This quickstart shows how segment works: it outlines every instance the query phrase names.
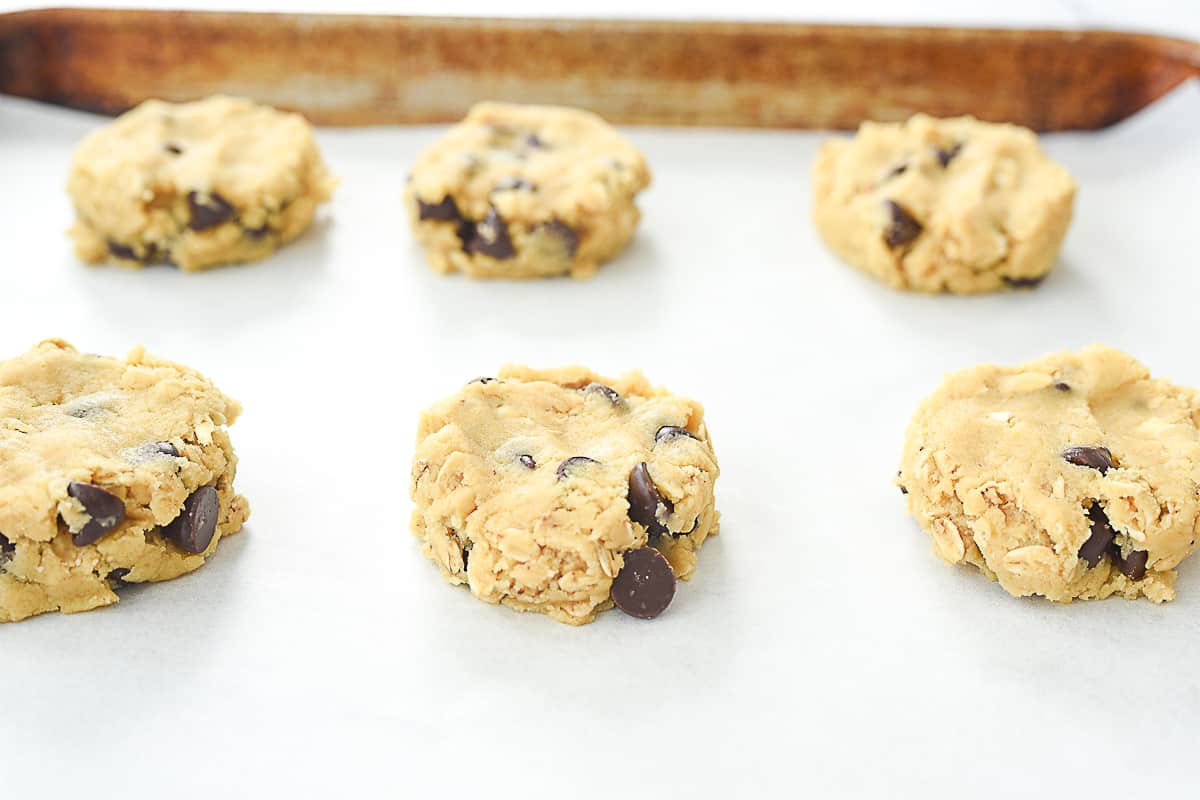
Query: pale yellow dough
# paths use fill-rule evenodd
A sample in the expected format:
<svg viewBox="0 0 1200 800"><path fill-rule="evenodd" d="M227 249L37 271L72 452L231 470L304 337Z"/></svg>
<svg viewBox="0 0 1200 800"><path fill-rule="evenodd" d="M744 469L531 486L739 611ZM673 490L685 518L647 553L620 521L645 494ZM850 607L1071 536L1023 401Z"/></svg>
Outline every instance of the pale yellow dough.
<svg viewBox="0 0 1200 800"><path fill-rule="evenodd" d="M1174 598L1175 567L1197 548L1200 507L1200 393L1150 376L1146 368L1129 356L1108 347L1093 346L1076 353L1062 352L1016 367L984 365L953 374L920 407L908 428L898 481L907 492L908 507L946 562L973 564L1015 596L1039 595L1058 601L1119 595L1132 599L1143 595L1158 603ZM1095 532L1087 514L1096 503L1110 522L1116 540L1093 567L1079 554ZM1108 448L1113 466L1106 470L1070 462L1063 453L1074 447ZM1115 559L1131 559L1144 553L1146 572L1137 580L1115 567Z"/></svg>
<svg viewBox="0 0 1200 800"><path fill-rule="evenodd" d="M326 169L309 125L300 115L282 112L240 98L219 96L180 105L151 99L85 138L75 153L67 186L77 213L71 233L78 256L87 263L112 262L131 267L166 261L188 271L265 258L309 228L319 204L329 200L336 182Z"/></svg>
<svg viewBox="0 0 1200 800"><path fill-rule="evenodd" d="M579 109L488 102L475 105L464 119L418 157L405 190L405 200L415 235L435 270L442 273L461 271L476 278L590 277L601 264L621 251L633 235L640 218L634 197L650 183L650 173L642 155L629 141L596 115Z"/></svg>
<svg viewBox="0 0 1200 800"><path fill-rule="evenodd" d="M0 363L0 622L14 621L50 611L79 612L115 603L121 583L164 581L199 568L217 547L221 538L237 532L249 515L249 504L232 488L237 464L225 427L236 419L241 409L197 372L135 349L125 361L79 352L63 341L47 340L24 355ZM202 487L215 487L219 500L219 515L212 541L202 553L184 552L161 535L162 528L179 516L186 499ZM67 493L70 482L90 483L119 498L125 507L125 520L93 544L76 546L73 536L92 520L85 506Z"/></svg>
<svg viewBox="0 0 1200 800"><path fill-rule="evenodd" d="M1075 182L1064 168L1046 158L1033 131L1017 126L987 123L969 117L938 119L918 114L902 124L863 123L854 139L835 139L822 146L814 170L813 207L815 226L829 247L846 262L899 289L966 294L1036 285L1053 267L1072 216ZM919 235L896 235L891 245L887 240L895 222L896 206L921 228Z"/></svg>
<svg viewBox="0 0 1200 800"><path fill-rule="evenodd" d="M466 583L478 598L524 611L538 611L568 624L590 623L598 612L611 607L610 586L623 565L623 552L648 544L648 528L630 519L627 497L631 471L644 461L658 491L674 508L662 521L668 532L651 543L665 554L678 578L689 578L696 564L696 550L719 529L712 490L719 472L700 405L651 386L639 372L610 380L578 366L544 371L509 365L486 382L475 381L421 415L412 474L413 532L423 541L422 550L453 584ZM558 476L558 465L574 456L585 456L599 463L582 462ZM685 428L692 436L655 437L665 425ZM619 394L619 402L593 387L592 382L604 384Z"/></svg>

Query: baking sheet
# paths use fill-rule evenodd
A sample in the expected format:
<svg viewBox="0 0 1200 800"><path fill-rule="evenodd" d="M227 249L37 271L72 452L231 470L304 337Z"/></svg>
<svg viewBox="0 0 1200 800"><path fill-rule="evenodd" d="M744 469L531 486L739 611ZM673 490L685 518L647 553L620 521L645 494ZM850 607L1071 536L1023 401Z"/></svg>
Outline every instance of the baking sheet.
<svg viewBox="0 0 1200 800"><path fill-rule="evenodd" d="M399 201L406 169L437 128L320 131L320 145L343 182L329 213L304 239L263 264L199 274L81 267L63 235L71 214L63 186L72 147L100 118L0 98L0 250L4 267L0 354L14 356L44 337L60 336L89 351L120 354L135 344L202 370L246 407L232 434L253 519L199 572L173 582L130 589L112 609L0 626L0 796L212 798L221 786L241 797L423 797L796 796L992 796L1059 791L1104 796L1190 786L1200 727L1200 558L1182 565L1174 604L1016 601L973 570L943 566L892 486L906 419L946 372L982 361L1014 362L1099 340L1131 351L1161 376L1200 386L1196 342L1196 186L1200 171L1200 91L1191 83L1142 115L1104 133L1047 136L1045 147L1077 176L1082 189L1061 264L1038 291L969 298L898 294L834 261L809 225L809 167L824 133L629 129L656 172L633 247L591 281L479 282L433 274L411 241ZM581 629L483 604L444 583L408 532L407 482L418 410L506 361L585 364L610 373L639 366L655 381L705 403L723 474L716 487L724 526L665 616L647 624L613 612Z"/></svg>

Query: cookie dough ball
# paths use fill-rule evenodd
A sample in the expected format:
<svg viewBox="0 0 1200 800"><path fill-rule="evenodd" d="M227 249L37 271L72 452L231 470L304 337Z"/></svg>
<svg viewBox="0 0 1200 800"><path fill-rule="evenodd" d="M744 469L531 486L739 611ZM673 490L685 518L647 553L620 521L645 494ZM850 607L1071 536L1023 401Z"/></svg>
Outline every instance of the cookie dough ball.
<svg viewBox="0 0 1200 800"><path fill-rule="evenodd" d="M412 475L413 531L423 542L422 550L453 584L466 584L478 598L524 611L538 611L569 624L585 624L614 603L633 616L652 617L664 610L674 592L675 577L689 578L696 564L696 550L719 529L712 490L719 471L700 405L652 386L636 371L612 381L579 367L540 371L509 365L495 378L478 379L422 415Z"/></svg>
<svg viewBox="0 0 1200 800"><path fill-rule="evenodd" d="M241 408L194 371L135 349L125 360L80 353L63 341L44 341L23 356L0 362L0 622L16 621L49 611L78 612L116 603L121 588L129 583L167 580L199 568L216 549L221 538L237 532L249 515L248 503L232 488L237 462L225 428L237 418Z"/></svg>
<svg viewBox="0 0 1200 800"><path fill-rule="evenodd" d="M1093 346L1076 353L1062 352L1016 367L984 365L953 374L918 410L908 429L898 481L907 494L909 508L946 562L973 564L1015 596L1038 595L1057 601L1120 595L1131 600L1143 595L1158 603L1174 598L1175 567L1196 549L1200 499L1200 393L1151 377L1145 367L1130 357L1109 347Z"/></svg>
<svg viewBox="0 0 1200 800"><path fill-rule="evenodd" d="M71 233L78 256L87 263L109 262L136 267L158 262L171 263L186 271L265 258L309 228L319 204L329 199L336 182L325 167L308 123L298 114L285 113L238 98L218 96L197 102L176 105L151 99L86 138L75 153L67 186L77 214Z"/></svg>
<svg viewBox="0 0 1200 800"><path fill-rule="evenodd" d="M483 103L472 108L465 119L418 157L404 194L415 236L435 269L443 274L459 270L475 278L588 277L626 246L641 219L634 197L650 183L650 174L641 152L603 120L590 112L570 108Z"/></svg>
<svg viewBox="0 0 1200 800"><path fill-rule="evenodd" d="M1045 157L1033 132L1019 126L986 123L967 117L941 120L918 114L902 124L864 123L853 140L837 139L823 145L814 169L814 223L826 243L841 259L898 289L965 294L1036 286L1053 266L1072 216L1075 182L1065 169Z"/></svg>

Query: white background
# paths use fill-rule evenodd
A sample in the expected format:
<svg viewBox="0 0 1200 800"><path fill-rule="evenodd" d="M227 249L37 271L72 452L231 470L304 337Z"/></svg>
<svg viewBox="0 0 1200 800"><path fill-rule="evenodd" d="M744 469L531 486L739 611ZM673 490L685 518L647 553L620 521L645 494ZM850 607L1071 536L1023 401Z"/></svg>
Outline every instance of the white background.
<svg viewBox="0 0 1200 800"><path fill-rule="evenodd" d="M252 501L252 521L194 576L128 591L117 608L0 627L0 798L198 797L952 797L1193 795L1200 720L1200 567L1185 563L1175 604L1114 601L1063 606L1012 598L974 572L941 564L891 484L907 417L946 371L984 360L1009 362L1099 340L1125 348L1174 380L1200 386L1196 348L1195 187L1200 171L1200 90L1191 84L1143 116L1108 132L1047 137L1047 149L1077 176L1082 188L1061 265L1039 290L970 299L897 294L839 264L821 249L809 222L808 173L821 133L630 129L656 171L634 246L590 282L480 283L432 274L411 242L398 202L405 169L438 128L321 131L321 145L343 183L330 210L306 238L263 264L188 276L166 268L126 271L77 265L63 234L71 215L63 187L70 150L100 119L0 99L0 234L5 268L0 353L14 355L45 336L63 336L85 350L121 354L135 343L203 370L247 409L231 433L242 461L237 487ZM509 359L544 365L581 362L611 373L631 367L706 404L723 472L717 488L724 533L704 547L696 575L661 619L643 623L614 612L581 630L484 604L444 584L406 531L412 437L420 408ZM1113 3L1049 4L1043 22L1067 24ZM961 21L978 12L947 3L928 6L935 17ZM1032 13L1044 4L1013 2L1013 13Z"/></svg>

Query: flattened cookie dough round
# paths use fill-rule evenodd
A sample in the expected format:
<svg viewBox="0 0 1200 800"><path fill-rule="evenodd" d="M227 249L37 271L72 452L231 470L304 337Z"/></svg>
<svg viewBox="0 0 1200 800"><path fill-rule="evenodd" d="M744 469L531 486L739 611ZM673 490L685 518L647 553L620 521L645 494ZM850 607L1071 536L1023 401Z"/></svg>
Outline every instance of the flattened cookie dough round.
<svg viewBox="0 0 1200 800"><path fill-rule="evenodd" d="M405 200L416 237L436 271L446 274L458 270L477 278L587 277L622 250L633 235L640 218L634 196L650 183L650 173L641 152L597 115L573 108L490 103L474 105L465 119L418 157L405 190Z"/></svg>
<svg viewBox="0 0 1200 800"><path fill-rule="evenodd" d="M689 578L696 564L696 553L707 537L719 532L713 494L718 468L700 405L652 386L636 371L612 381L580 367L541 371L509 365L496 378L478 379L427 411L421 418L412 475L413 531L423 542L422 550L453 584L466 583L478 598L524 611L538 611L569 624L585 624L614 603L635 617L653 617L662 611L674 595L674 578Z"/></svg>
<svg viewBox="0 0 1200 800"><path fill-rule="evenodd" d="M77 213L71 233L78 256L87 263L111 262L131 267L166 261L186 271L264 259L308 228L319 204L328 200L336 183L325 167L308 123L300 116L224 95L182 105L149 100L86 138L75 153L67 186Z"/></svg>
<svg viewBox="0 0 1200 800"><path fill-rule="evenodd" d="M241 408L197 372L136 349L124 360L81 353L60 340L48 340L21 356L0 363L0 622L16 621L49 611L78 612L112 604L125 584L170 579L199 568L224 536L238 532L249 515L248 503L232 488L237 464L225 427L237 418Z"/></svg>
<svg viewBox="0 0 1200 800"><path fill-rule="evenodd" d="M1156 602L1174 599L1175 567L1196 549L1200 499L1200 393L1151 377L1145 367L1130 357L1106 346L1091 346L1078 353L1062 352L1016 367L984 365L953 374L920 407L908 429L898 481L907 494L909 510L933 540L935 550L948 562L973 564L1015 596L1038 595L1057 601L1120 595L1132 600L1143 595Z"/></svg>
<svg viewBox="0 0 1200 800"><path fill-rule="evenodd" d="M898 289L965 294L1036 286L1054 265L1072 216L1075 182L1065 169L1045 157L1033 132L1020 126L986 123L967 117L941 120L918 114L902 124L863 123L853 140L837 139L823 145L814 168L814 223L826 243L841 259Z"/></svg>

